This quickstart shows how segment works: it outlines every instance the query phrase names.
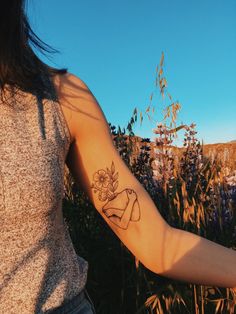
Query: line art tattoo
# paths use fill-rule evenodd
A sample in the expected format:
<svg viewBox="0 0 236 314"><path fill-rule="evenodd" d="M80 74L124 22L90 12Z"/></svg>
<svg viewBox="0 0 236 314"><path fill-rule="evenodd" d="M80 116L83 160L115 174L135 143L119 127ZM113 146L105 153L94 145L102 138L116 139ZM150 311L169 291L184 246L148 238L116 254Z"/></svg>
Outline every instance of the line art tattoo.
<svg viewBox="0 0 236 314"><path fill-rule="evenodd" d="M93 178L93 182L91 186L94 190L95 193L98 193L98 199L101 201L106 202L102 208L102 212L115 224L119 227L123 229L127 229L130 221L137 222L140 218L140 208L137 195L133 189L127 188L119 192L116 191L118 187L118 174L115 170L114 162L112 160L111 168L101 169L94 173Z"/></svg>

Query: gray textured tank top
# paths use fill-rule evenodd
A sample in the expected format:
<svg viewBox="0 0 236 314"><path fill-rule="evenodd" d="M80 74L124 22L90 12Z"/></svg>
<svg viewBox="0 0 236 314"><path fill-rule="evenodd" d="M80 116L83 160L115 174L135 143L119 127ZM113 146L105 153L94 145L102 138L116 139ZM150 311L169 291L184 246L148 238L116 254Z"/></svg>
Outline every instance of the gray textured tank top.
<svg viewBox="0 0 236 314"><path fill-rule="evenodd" d="M76 254L69 233L68 228L62 214L62 199L64 195L64 169L66 156L71 142L70 133L60 105L57 101L46 99L39 101L38 97L28 92L19 91L15 96L14 104L10 107L0 101L0 243L0 314L20 314L46 313L76 295L84 288L87 278L88 262Z"/></svg>

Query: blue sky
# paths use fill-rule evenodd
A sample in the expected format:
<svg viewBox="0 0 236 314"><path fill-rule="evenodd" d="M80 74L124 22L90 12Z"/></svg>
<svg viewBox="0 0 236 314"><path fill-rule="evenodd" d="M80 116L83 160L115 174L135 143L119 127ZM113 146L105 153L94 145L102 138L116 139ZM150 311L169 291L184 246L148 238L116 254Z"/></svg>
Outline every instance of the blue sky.
<svg viewBox="0 0 236 314"><path fill-rule="evenodd" d="M52 62L42 57L45 62L58 67L67 67L69 71L80 77L89 87L98 101L109 122L116 125L125 126L130 118L135 107L144 112L148 105L150 94L155 90L155 96L152 104L155 105L156 114L152 123L144 115L144 120L141 126L138 122L134 129L137 135L153 139L155 136L152 131L162 118L162 110L164 105L158 92L155 88L155 71L163 50L165 55L164 70L168 83L168 89L174 100L179 101L182 106L181 111L178 116L178 123L191 124L196 123L197 137L207 143L227 142L236 139L236 4L236 0L167 0L163 1L155 0L69 0L65 1L51 0L44 1L28 0L28 12L32 27L41 39L61 52L52 56ZM182 132L176 145L181 145Z"/></svg>

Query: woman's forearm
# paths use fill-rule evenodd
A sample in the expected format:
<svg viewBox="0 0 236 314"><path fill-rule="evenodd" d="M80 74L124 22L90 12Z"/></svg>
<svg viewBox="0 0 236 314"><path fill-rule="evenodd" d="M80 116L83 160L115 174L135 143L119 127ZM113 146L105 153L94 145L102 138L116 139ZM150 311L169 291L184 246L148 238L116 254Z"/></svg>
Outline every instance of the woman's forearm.
<svg viewBox="0 0 236 314"><path fill-rule="evenodd" d="M236 286L236 251L230 249L189 232L173 228L170 228L169 237L164 250L163 267L162 273L161 274L158 268L157 272L161 275L174 279L176 279L192 283L222 287L235 288Z"/></svg>

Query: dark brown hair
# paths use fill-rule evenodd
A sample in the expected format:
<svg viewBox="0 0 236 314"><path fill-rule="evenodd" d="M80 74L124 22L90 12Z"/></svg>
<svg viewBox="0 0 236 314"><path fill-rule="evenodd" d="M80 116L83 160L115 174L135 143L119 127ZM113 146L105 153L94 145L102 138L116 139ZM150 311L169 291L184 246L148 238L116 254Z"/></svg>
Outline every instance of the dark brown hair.
<svg viewBox="0 0 236 314"><path fill-rule="evenodd" d="M26 0L1 0L0 21L0 91L3 91L5 86L7 85L11 87L20 89L27 92L36 93L42 98L47 97L50 92L52 86L50 86L52 76L56 74L63 74L68 72L66 68L58 69L51 67L43 62L35 53L32 48L33 46L46 56L49 53L59 52L44 42L35 34L30 25L26 13Z"/></svg>

